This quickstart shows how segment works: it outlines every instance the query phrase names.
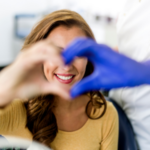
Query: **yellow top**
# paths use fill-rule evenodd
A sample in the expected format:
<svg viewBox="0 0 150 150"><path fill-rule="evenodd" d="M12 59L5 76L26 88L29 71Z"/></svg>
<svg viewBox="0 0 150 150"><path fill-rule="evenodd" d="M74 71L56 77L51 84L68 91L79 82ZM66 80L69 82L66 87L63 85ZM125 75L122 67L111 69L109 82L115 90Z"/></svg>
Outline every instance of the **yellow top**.
<svg viewBox="0 0 150 150"><path fill-rule="evenodd" d="M107 109L103 117L99 119L95 120L88 119L88 120L83 127L76 131L70 132L61 131L59 130L57 135L53 142L49 145L55 150L117 150L118 142L118 116L116 111L111 102L107 102ZM7 136L13 136L17 137L26 138L30 140L32 140L32 135L28 128L25 128L26 122L26 110L24 106L23 102L16 100L14 102L4 109L0 109L0 135L3 135L8 141ZM99 115L101 110L102 109L98 109L94 115Z"/></svg>

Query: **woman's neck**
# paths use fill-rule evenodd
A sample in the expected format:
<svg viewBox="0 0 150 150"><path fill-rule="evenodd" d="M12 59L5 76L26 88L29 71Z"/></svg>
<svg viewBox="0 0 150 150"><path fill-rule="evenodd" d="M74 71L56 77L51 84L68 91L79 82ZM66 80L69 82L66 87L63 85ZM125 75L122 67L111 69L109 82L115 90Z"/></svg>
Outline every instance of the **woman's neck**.
<svg viewBox="0 0 150 150"><path fill-rule="evenodd" d="M58 129L64 131L70 132L75 131L79 129L87 122L88 118L85 112L85 108L87 104L90 99L88 96L84 95L81 96L69 101L64 100L57 97L55 99L56 105L53 110L53 112L56 118L57 122Z"/></svg>
<svg viewBox="0 0 150 150"><path fill-rule="evenodd" d="M83 95L81 96L80 96L74 99L70 100L65 100L59 97L55 97L55 106L53 110L54 113L57 114L64 114L71 113L78 110L83 108L84 110L89 100L89 97L87 95Z"/></svg>

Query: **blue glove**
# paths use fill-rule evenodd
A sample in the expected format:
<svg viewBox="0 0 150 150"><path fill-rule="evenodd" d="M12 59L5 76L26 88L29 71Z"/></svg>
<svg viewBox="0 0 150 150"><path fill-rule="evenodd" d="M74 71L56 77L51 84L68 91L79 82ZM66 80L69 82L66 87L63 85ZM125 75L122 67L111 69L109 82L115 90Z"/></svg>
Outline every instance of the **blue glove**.
<svg viewBox="0 0 150 150"><path fill-rule="evenodd" d="M72 62L75 56L82 57L87 57L89 61L93 62L94 68L94 72L89 76L83 79L72 87L71 92L71 97L75 97L85 92L96 90L105 89L109 90L109 89L122 87L129 86L129 87L136 86L141 84L150 83L150 72L149 70L150 66L145 63L139 63L129 58L114 51L109 47L105 45L99 44L98 44L94 41L91 39L79 38L74 41L63 51L62 55L66 64L68 64Z"/></svg>

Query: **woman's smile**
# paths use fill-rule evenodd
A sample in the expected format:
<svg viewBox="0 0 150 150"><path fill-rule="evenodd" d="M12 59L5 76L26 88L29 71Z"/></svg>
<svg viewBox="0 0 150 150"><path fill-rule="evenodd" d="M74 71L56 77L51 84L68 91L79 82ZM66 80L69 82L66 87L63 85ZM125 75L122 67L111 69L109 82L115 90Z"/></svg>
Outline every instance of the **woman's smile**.
<svg viewBox="0 0 150 150"><path fill-rule="evenodd" d="M67 84L71 83L73 80L75 76L76 75L70 74L54 74L57 80L62 83Z"/></svg>

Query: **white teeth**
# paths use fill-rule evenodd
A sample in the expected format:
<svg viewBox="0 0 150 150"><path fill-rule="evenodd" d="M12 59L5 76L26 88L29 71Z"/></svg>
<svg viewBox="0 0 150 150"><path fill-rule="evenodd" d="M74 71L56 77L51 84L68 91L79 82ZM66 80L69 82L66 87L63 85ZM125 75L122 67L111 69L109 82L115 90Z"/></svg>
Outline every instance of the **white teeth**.
<svg viewBox="0 0 150 150"><path fill-rule="evenodd" d="M63 80L68 80L72 78L74 76L62 76L58 75L56 76Z"/></svg>

